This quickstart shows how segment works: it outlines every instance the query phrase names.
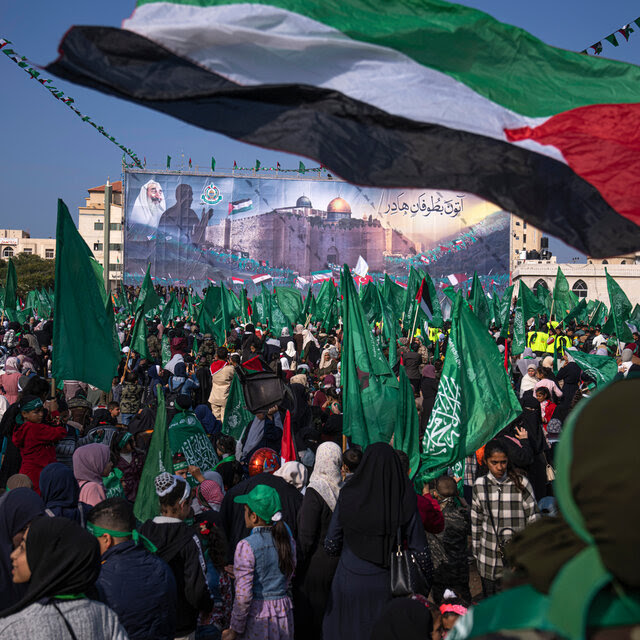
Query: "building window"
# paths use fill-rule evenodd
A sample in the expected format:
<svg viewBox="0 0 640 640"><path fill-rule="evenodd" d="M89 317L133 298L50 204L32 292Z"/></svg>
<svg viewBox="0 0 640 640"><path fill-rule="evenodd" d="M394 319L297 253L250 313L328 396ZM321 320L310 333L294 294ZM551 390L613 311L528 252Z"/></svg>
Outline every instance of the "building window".
<svg viewBox="0 0 640 640"><path fill-rule="evenodd" d="M6 247L3 251L2 255L6 258L9 258L14 256L14 252L13 248L9 247Z"/></svg>
<svg viewBox="0 0 640 640"><path fill-rule="evenodd" d="M103 243L96 242L95 244L94 242L93 249L95 251L102 251L103 249Z"/></svg>
<svg viewBox="0 0 640 640"><path fill-rule="evenodd" d="M526 229L527 227L527 223L525 220L523 223L523 229Z"/></svg>
<svg viewBox="0 0 640 640"><path fill-rule="evenodd" d="M523 243L526 243L527 239L527 238L526 234L523 234Z"/></svg>
<svg viewBox="0 0 640 640"><path fill-rule="evenodd" d="M123 265L121 264L109 264L109 270L112 271L119 272L123 271Z"/></svg>
<svg viewBox="0 0 640 640"><path fill-rule="evenodd" d="M608 264L608 260L604 259L603 261L602 259L602 264Z"/></svg>
<svg viewBox="0 0 640 640"><path fill-rule="evenodd" d="M109 227L111 231L120 230L122 230L122 223L110 223Z"/></svg>
<svg viewBox="0 0 640 640"><path fill-rule="evenodd" d="M515 222L516 226L520 226L520 221L517 221Z"/></svg>
<svg viewBox="0 0 640 640"><path fill-rule="evenodd" d="M94 230L99 231L103 230L104 228L103 223L101 222L94 222Z"/></svg>
<svg viewBox="0 0 640 640"><path fill-rule="evenodd" d="M335 264L333 265L339 264L339 254L338 250L335 246L330 248L329 249L327 253L327 263L330 264Z"/></svg>
<svg viewBox="0 0 640 640"><path fill-rule="evenodd" d="M33 249L29 247L26 247L23 249L23 253L27 254L31 254L33 253Z"/></svg>
<svg viewBox="0 0 640 640"><path fill-rule="evenodd" d="M122 244L116 243L118 244L110 243L109 246L109 250L114 251L121 251L122 249Z"/></svg>
<svg viewBox="0 0 640 640"><path fill-rule="evenodd" d="M54 249L45 249L45 258L48 259L53 259L54 257Z"/></svg>
<svg viewBox="0 0 640 640"><path fill-rule="evenodd" d="M538 279L534 285L533 290L537 297L538 293L538 288L541 287L545 288L545 289L549 290L548 284L542 279Z"/></svg>
<svg viewBox="0 0 640 640"><path fill-rule="evenodd" d="M583 280L579 279L575 283L572 288L572 291L580 298L586 298L587 296L588 289L586 284Z"/></svg>

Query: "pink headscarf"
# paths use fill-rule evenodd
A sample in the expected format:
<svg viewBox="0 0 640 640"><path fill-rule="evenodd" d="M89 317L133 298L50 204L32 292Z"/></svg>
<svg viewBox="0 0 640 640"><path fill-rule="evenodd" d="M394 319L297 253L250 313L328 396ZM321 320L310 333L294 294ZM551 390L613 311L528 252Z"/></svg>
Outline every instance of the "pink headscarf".
<svg viewBox="0 0 640 640"><path fill-rule="evenodd" d="M80 447L73 453L73 469L77 482L96 482L102 484L102 473L109 460L110 454L109 447L103 444L97 443L92 443Z"/></svg>

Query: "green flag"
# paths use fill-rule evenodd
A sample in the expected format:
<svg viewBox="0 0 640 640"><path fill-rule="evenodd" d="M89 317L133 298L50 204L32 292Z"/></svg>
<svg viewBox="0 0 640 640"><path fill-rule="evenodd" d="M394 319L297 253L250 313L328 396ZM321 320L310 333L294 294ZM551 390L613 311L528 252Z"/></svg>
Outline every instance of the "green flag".
<svg viewBox="0 0 640 640"><path fill-rule="evenodd" d="M380 303L376 285L372 281L361 288L360 295L360 300L364 311L370 324L380 319L381 315Z"/></svg>
<svg viewBox="0 0 640 640"><path fill-rule="evenodd" d="M598 301L598 304L589 320L589 326L603 326L605 322L608 312L607 307L602 302Z"/></svg>
<svg viewBox="0 0 640 640"><path fill-rule="evenodd" d="M616 359L612 357L592 354L587 354L580 351L576 351L570 350L565 353L570 359L576 362L583 372L595 380L597 385L601 386L613 380L618 372L618 367Z"/></svg>
<svg viewBox="0 0 640 640"><path fill-rule="evenodd" d="M151 358L148 349L147 339L148 335L147 325L143 313L142 307L137 313L136 312L133 332L130 345L131 351L138 353L143 358L150 360Z"/></svg>
<svg viewBox="0 0 640 640"><path fill-rule="evenodd" d="M416 306L419 306L416 300L416 295L422 280L422 278L418 272L414 267L410 267L410 271L404 301L403 310L404 314L403 319L404 326L410 329L414 321Z"/></svg>
<svg viewBox="0 0 640 640"><path fill-rule="evenodd" d="M383 294L385 298L389 303L394 313L395 319L398 320L402 319L404 308L404 301L406 294L404 289L396 283L386 274L383 287Z"/></svg>
<svg viewBox="0 0 640 640"><path fill-rule="evenodd" d="M17 276L13 260L10 257L8 264L4 294L4 307L5 311L10 310L15 310L17 306Z"/></svg>
<svg viewBox="0 0 640 640"><path fill-rule="evenodd" d="M181 316L182 312L180 305L174 293L171 293L170 300L165 306L162 312L161 317L161 321L164 326L168 325L168 323L176 318Z"/></svg>
<svg viewBox="0 0 640 640"><path fill-rule="evenodd" d="M602 329L604 333L610 334L615 333L618 341L627 342L633 342L633 336L625 321L629 320L632 308L631 304L626 295L614 278L610 276L605 267L607 286L610 302L610 312L609 317L605 325Z"/></svg>
<svg viewBox="0 0 640 640"><path fill-rule="evenodd" d="M586 298L582 298L578 304L563 318L562 322L567 325L574 319L580 319L583 315L587 307L587 303Z"/></svg>
<svg viewBox="0 0 640 640"><path fill-rule="evenodd" d="M170 168L171 160L171 156L167 155L166 166L168 170Z"/></svg>
<svg viewBox="0 0 640 640"><path fill-rule="evenodd" d="M203 471L212 470L219 461L217 454L202 425L192 410L179 410L170 423L168 431L169 443L172 455L179 452L183 453L188 464L199 467ZM195 480L189 476L190 484Z"/></svg>
<svg viewBox="0 0 640 640"><path fill-rule="evenodd" d="M481 283L476 271L474 273L471 290L470 302L475 313L485 327L489 326L491 318L491 314L487 300Z"/></svg>
<svg viewBox="0 0 640 640"><path fill-rule="evenodd" d="M325 280L322 284L316 300L316 312L314 317L314 321L319 321L325 326L330 320L333 314L332 309L337 300L337 293L336 288L332 280Z"/></svg>
<svg viewBox="0 0 640 640"><path fill-rule="evenodd" d="M519 294L515 310L513 331L512 354L521 354L527 346L527 342L526 329L528 320L532 318L537 319L537 316L544 313L544 307L537 299L523 280L519 280Z"/></svg>
<svg viewBox="0 0 640 640"><path fill-rule="evenodd" d="M547 315L551 312L551 294L545 285L538 285L536 292L536 296L539 302L543 305L546 311Z"/></svg>
<svg viewBox="0 0 640 640"><path fill-rule="evenodd" d="M399 391L399 384L388 362L375 342L366 317L361 305L348 267L344 265L341 278L341 290L344 297L343 306L344 340L341 361L344 407L344 434L351 437L355 443L365 447L374 442L389 442L395 426Z"/></svg>
<svg viewBox="0 0 640 640"><path fill-rule="evenodd" d="M211 286L207 288L204 299L201 305L196 322L200 330L204 333L214 333L214 327L213 318L220 314L220 288Z"/></svg>
<svg viewBox="0 0 640 640"><path fill-rule="evenodd" d="M393 445L395 449L401 450L409 456L410 466L410 477L414 476L418 469L420 463L419 436L419 419L414 396L413 388L406 374L405 367L401 365L399 369L399 390L398 413L394 431L394 438Z"/></svg>
<svg viewBox="0 0 640 640"><path fill-rule="evenodd" d="M294 325L302 318L303 303L301 294L293 288L276 286L274 289L275 297L279 307L287 318L289 322L289 324Z"/></svg>
<svg viewBox="0 0 640 640"><path fill-rule="evenodd" d="M214 157L212 155L211 160L211 168L212 172L215 172L216 161Z"/></svg>
<svg viewBox="0 0 640 640"><path fill-rule="evenodd" d="M552 307L552 315L557 318L563 318L574 306L578 301L575 295L570 289L569 284L560 267L558 266L553 294Z"/></svg>
<svg viewBox="0 0 640 640"><path fill-rule="evenodd" d="M148 265L143 283L141 287L136 307L136 312L141 309L143 310L143 315L160 305L161 300L155 291L150 274L150 265Z"/></svg>
<svg viewBox="0 0 640 640"><path fill-rule="evenodd" d="M640 305L636 304L630 316L629 321L630 323L640 330Z"/></svg>
<svg viewBox="0 0 640 640"><path fill-rule="evenodd" d="M167 418L164 395L162 391L162 387L157 385L157 399L158 403L154 429L142 472L134 507L135 517L142 522L151 519L160 514L158 497L155 491L155 478L162 472L174 473L171 449L169 443L169 437L167 427Z"/></svg>
<svg viewBox="0 0 640 640"><path fill-rule="evenodd" d="M241 383L237 375L234 375L232 379L228 397L226 402L222 429L223 433L233 436L238 441L242 435L243 430L248 426L255 416L247 410Z"/></svg>
<svg viewBox="0 0 640 640"><path fill-rule="evenodd" d="M298 172L303 174L306 172L306 168L304 164L300 161L299 163L299 167Z"/></svg>
<svg viewBox="0 0 640 640"><path fill-rule="evenodd" d="M92 254L76 228L66 206L62 200L58 200L58 212L56 236L55 290L52 377L62 380L77 380L92 384L105 391L110 389L120 358L120 353L114 342L114 318L107 315L103 293L105 288L96 278L91 262Z"/></svg>
<svg viewBox="0 0 640 640"><path fill-rule="evenodd" d="M435 478L473 453L521 413L521 407L513 391L500 354L494 341L459 292L453 310L449 341L434 407L423 440L421 479L425 481Z"/></svg>
<svg viewBox="0 0 640 640"><path fill-rule="evenodd" d="M289 320L283 311L279 306L277 296L273 295L271 298L271 311L269 324L269 328L272 334L279 337L283 328L289 328L290 324Z"/></svg>
<svg viewBox="0 0 640 640"><path fill-rule="evenodd" d="M161 343L161 356L162 366L165 367L171 359L171 355L170 344L168 336L165 331L162 336Z"/></svg>

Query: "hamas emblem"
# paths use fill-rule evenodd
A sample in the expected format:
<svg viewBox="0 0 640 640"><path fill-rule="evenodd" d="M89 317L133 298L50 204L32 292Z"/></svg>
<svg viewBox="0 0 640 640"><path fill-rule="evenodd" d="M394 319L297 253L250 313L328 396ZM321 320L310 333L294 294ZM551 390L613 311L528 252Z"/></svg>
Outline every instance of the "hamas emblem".
<svg viewBox="0 0 640 640"><path fill-rule="evenodd" d="M223 198L219 188L215 184L211 183L205 187L202 192L201 199L202 203L209 205L215 205L219 203Z"/></svg>

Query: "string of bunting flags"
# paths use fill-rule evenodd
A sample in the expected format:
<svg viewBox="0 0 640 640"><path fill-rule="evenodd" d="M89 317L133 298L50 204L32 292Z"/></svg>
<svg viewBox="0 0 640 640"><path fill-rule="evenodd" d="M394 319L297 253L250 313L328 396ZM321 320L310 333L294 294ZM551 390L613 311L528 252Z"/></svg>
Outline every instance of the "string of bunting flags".
<svg viewBox="0 0 640 640"><path fill-rule="evenodd" d="M278 161L275 166L267 167L262 166L261 161L256 159L255 165L251 167L245 167L239 166L235 160L232 169L234 171L256 172L261 171L272 171L284 173L296 173L303 174L312 172L317 173L324 171L329 171L322 164L318 167L312 167L308 168L300 161L298 169L284 169ZM172 156L167 155L166 160L166 168L170 170L171 166ZM216 168L216 161L215 157L211 157L211 170L215 172ZM192 158L188 158L188 168L193 168ZM332 178L331 174L327 172L327 177ZM146 157L143 164L146 168Z"/></svg>
<svg viewBox="0 0 640 640"><path fill-rule="evenodd" d="M49 91L52 96L67 106L78 116L85 122L89 124L131 158L135 166L142 168L144 167L133 151L121 144L101 126L96 124L90 117L83 114L74 106L74 99L69 96L65 96L64 92L53 86L51 79L41 77L41 73L37 70L35 65L31 64L25 56L21 56L12 48L7 45L12 45L11 41L0 37L0 49L7 57L13 61L28 74L33 79L37 80L43 87Z"/></svg>
<svg viewBox="0 0 640 640"><path fill-rule="evenodd" d="M603 44L602 40L606 40L615 47L619 47L618 37L622 36L626 42L628 42L630 35L636 31L631 25L633 23L640 29L640 16L637 19L623 26L586 49L581 51L582 54L589 55L589 50L593 50L595 55L600 55L603 50Z"/></svg>

